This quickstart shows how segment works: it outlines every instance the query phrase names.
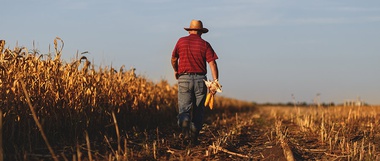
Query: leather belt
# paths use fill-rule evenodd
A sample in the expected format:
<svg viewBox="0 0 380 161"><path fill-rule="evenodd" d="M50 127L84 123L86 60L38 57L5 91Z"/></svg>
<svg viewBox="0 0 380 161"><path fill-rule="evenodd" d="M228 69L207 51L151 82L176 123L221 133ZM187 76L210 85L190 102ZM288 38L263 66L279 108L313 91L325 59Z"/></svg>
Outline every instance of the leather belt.
<svg viewBox="0 0 380 161"><path fill-rule="evenodd" d="M207 75L204 73L183 73L179 74L179 76L186 75Z"/></svg>

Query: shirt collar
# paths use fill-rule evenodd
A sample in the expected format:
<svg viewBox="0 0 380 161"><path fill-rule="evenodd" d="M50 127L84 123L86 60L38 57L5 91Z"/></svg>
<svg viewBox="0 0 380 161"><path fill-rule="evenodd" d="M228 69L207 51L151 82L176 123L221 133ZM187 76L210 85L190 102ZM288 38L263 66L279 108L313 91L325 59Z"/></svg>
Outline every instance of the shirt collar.
<svg viewBox="0 0 380 161"><path fill-rule="evenodd" d="M196 37L202 37L200 35L196 34L189 34L189 36Z"/></svg>

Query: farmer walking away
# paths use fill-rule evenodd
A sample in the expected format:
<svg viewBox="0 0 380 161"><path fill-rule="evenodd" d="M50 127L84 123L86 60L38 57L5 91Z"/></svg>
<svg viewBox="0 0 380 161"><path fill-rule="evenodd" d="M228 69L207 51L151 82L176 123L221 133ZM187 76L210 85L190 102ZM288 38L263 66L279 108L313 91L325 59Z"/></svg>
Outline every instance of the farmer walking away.
<svg viewBox="0 0 380 161"><path fill-rule="evenodd" d="M190 143L195 145L199 143L198 139L199 133L202 127L204 116L205 101L207 92L207 87L204 80L207 80L206 73L207 75L207 66L206 61L209 65L212 73L213 81L218 81L218 69L216 61L219 58L209 43L201 38L202 34L207 33L209 30L203 27L203 23L199 20L192 20L190 24L189 28L183 28L190 34L187 36L181 37L177 42L172 53L171 61L174 71L175 77L178 81L178 107L179 111L178 118L178 124L181 129L185 139L191 138ZM213 95L217 92L210 89L210 93Z"/></svg>

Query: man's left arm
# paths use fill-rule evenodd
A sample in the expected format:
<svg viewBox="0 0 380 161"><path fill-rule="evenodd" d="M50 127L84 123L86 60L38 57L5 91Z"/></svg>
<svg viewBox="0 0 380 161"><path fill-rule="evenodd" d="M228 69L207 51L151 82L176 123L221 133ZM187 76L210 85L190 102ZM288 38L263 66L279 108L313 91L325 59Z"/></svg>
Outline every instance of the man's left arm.
<svg viewBox="0 0 380 161"><path fill-rule="evenodd" d="M178 79L178 75L179 77L178 72L178 58L176 57L172 57L171 59L171 63L174 70L174 74L176 79Z"/></svg>

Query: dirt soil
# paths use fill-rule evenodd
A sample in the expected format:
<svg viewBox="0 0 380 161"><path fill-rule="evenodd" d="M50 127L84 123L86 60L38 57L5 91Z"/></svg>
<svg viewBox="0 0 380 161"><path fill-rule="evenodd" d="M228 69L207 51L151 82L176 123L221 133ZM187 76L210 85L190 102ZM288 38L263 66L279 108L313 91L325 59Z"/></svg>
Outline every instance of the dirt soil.
<svg viewBox="0 0 380 161"><path fill-rule="evenodd" d="M150 132L145 132L145 139L137 136L128 138L128 158L135 160L223 160L277 160L279 161L286 160L280 143L279 143L274 130L274 120L268 120L265 116L254 111L249 112L218 115L214 117L210 117L206 120L203 128L199 136L200 144L196 145L190 144L182 138L181 130L176 126L171 127L159 128Z"/></svg>
<svg viewBox="0 0 380 161"><path fill-rule="evenodd" d="M119 140L120 144L117 143L118 138L104 135L105 138L91 139L90 147L84 142L79 144L75 147L70 146L64 147L54 147L59 160L156 160L265 160L285 161L283 149L275 134L275 129L274 120L267 119L265 112L253 110L245 112L216 114L207 116L200 134L199 139L200 143L196 146L183 139L180 128L174 122L171 126L157 127L156 129L146 130L134 129L127 132L121 131ZM52 160L51 156L44 147L40 152L36 151L32 154L26 154L24 159L19 157L20 160Z"/></svg>
<svg viewBox="0 0 380 161"><path fill-rule="evenodd" d="M178 126L174 123L168 126L159 127L149 130L144 130L134 129L127 132L121 131L121 138L113 138L108 135L104 135L105 138L91 139L91 149L86 143L82 143L76 147L64 148L61 147L56 150L60 160L164 160L264 160L276 161L297 160L349 160L347 156L335 151L328 151L327 144L323 144L318 140L319 136L315 136L310 133L302 133L300 127L296 125L286 117L276 114L278 109L268 108L263 108L249 111L236 113L232 112L207 116L199 137L200 143L197 145L190 144L183 136ZM30 160L52 160L50 155L43 156L34 154L27 157ZM376 133L374 141L377 150L379 138ZM374 158L379 158L380 154L376 153ZM278 124L280 119L281 125Z"/></svg>

